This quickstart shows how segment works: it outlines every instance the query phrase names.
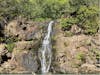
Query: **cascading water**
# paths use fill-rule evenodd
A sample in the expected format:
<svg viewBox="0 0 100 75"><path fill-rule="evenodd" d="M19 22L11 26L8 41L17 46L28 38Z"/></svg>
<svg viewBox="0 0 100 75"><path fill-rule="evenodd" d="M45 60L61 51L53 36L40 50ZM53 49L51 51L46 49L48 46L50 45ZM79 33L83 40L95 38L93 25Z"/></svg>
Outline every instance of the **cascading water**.
<svg viewBox="0 0 100 75"><path fill-rule="evenodd" d="M45 37L43 41L41 51L40 49L40 54L39 58L40 56L41 65L41 69L42 73L48 73L48 72L50 68L52 55L52 51L50 50L52 50L51 39L52 26L54 22L55 21L51 21L48 26L48 30L46 31L48 31L46 36Z"/></svg>

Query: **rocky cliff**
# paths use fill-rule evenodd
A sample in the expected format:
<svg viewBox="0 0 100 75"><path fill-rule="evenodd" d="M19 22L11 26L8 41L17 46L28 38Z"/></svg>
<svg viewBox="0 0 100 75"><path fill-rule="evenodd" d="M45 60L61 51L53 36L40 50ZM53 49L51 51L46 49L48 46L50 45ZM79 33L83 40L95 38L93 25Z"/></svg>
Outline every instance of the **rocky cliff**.
<svg viewBox="0 0 100 75"><path fill-rule="evenodd" d="M0 37L0 66L1 64L0 69L0 73L24 73L39 72L39 68L40 66L38 58L38 51L40 47L42 39L44 35L46 26L47 24L46 22L42 23L30 21L25 19L19 18L14 20L13 20L8 23L5 26L2 31L3 36Z"/></svg>
<svg viewBox="0 0 100 75"><path fill-rule="evenodd" d="M0 73L32 73L30 72L40 73L40 69L41 67L40 62L38 57L38 53L39 49L41 46L42 40L45 34L48 22L36 22L30 21L26 19L16 19L12 21L11 21L5 25L3 29L0 32L3 36L0 37ZM82 32L80 28L75 26L74 24L72 28L71 27L71 32L76 35L72 35L68 32L65 32L61 30L61 26L58 23L53 26L54 33L53 31L52 41L53 49L52 48L53 55L52 62L50 70L50 72L55 73L64 73L62 74L71 73L100 73L100 59L99 61L100 55L100 44L99 40L100 34L98 33L94 35L87 35L80 33Z"/></svg>
<svg viewBox="0 0 100 75"><path fill-rule="evenodd" d="M100 34L98 33L94 35L86 35L81 33L82 29L79 28L74 25L71 28L70 32L71 32L69 36L69 34L67 30L66 32L61 30L61 28L59 24L57 24L54 29L55 31L55 36L53 36L53 48L54 58L51 60L53 60L52 65L51 71L53 71L53 73L64 73L62 74L71 73L92 73L90 74L95 73L93 74L98 73L100 73L100 64L99 66L100 62L100 44L99 42ZM72 32L73 35L71 35Z"/></svg>

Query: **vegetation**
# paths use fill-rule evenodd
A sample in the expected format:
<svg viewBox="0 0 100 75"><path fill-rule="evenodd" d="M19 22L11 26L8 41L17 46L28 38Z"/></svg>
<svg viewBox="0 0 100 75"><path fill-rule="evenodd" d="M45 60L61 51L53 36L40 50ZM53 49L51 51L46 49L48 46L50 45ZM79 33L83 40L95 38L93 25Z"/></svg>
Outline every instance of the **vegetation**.
<svg viewBox="0 0 100 75"><path fill-rule="evenodd" d="M18 16L27 17L25 18L32 19L38 21L42 21L48 19L46 18L56 19L61 18L61 23L60 23L62 27L62 28L65 32L65 30L70 30L71 26L75 24L77 25L83 29L85 34L95 34L97 31L99 26L98 25L98 16L99 12L98 10L99 4L99 0L94 0L96 1L92 0L0 0L0 20L7 21L14 18Z"/></svg>
<svg viewBox="0 0 100 75"><path fill-rule="evenodd" d="M64 30L70 30L72 25L77 24L78 20L78 19L71 17L67 18L62 18L60 24L61 22L62 30L66 31Z"/></svg>
<svg viewBox="0 0 100 75"><path fill-rule="evenodd" d="M12 52L14 48L15 44L13 43L9 43L9 45L8 43L6 47L9 52Z"/></svg>
<svg viewBox="0 0 100 75"><path fill-rule="evenodd" d="M76 55L76 59L84 61L85 59L85 54L81 52L80 52Z"/></svg>
<svg viewBox="0 0 100 75"><path fill-rule="evenodd" d="M79 27L83 29L85 34L91 34L89 35L94 34L97 32L97 31L99 27L98 22L98 18L99 12L98 8L95 4L91 4L94 3L96 2L92 1L92 3L89 1L91 0L70 0L70 6L72 10L70 13L69 17L65 18L61 18L61 25L63 30L65 31L66 30L70 30L71 26L75 24L79 26Z"/></svg>
<svg viewBox="0 0 100 75"><path fill-rule="evenodd" d="M42 18L40 17L45 18L55 18L60 17L62 12L64 11L66 3L67 3L68 6L68 0L45 0L47 1L43 0L42 1L40 0L0 0L0 16L1 18L5 17L9 18L10 16L10 18L21 15L22 16L33 19L36 18Z"/></svg>

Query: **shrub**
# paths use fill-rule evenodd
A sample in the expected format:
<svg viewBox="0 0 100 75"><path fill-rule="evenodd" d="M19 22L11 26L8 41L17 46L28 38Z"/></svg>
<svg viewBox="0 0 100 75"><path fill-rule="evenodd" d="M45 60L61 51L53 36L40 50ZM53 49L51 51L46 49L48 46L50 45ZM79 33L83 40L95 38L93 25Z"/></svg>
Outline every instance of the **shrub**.
<svg viewBox="0 0 100 75"><path fill-rule="evenodd" d="M73 24L77 24L78 20L77 18L70 17L68 18L62 18L60 22L61 27L62 25L62 30L70 30L70 29Z"/></svg>
<svg viewBox="0 0 100 75"><path fill-rule="evenodd" d="M65 14L69 8L69 0L44 0L43 4L40 6L43 6L44 10L43 17L53 18L52 19L60 18L62 14Z"/></svg>
<svg viewBox="0 0 100 75"><path fill-rule="evenodd" d="M6 47L9 52L12 52L14 48L15 44L14 43L10 43L9 45L8 43Z"/></svg>
<svg viewBox="0 0 100 75"><path fill-rule="evenodd" d="M98 9L94 7L91 7L81 6L78 11L77 14L77 18L79 19L79 23L80 27L82 27L84 29L84 33L87 34L95 34L97 31L99 26L98 23Z"/></svg>
<svg viewBox="0 0 100 75"><path fill-rule="evenodd" d="M76 55L76 59L84 61L85 59L85 54L81 52L80 52Z"/></svg>
<svg viewBox="0 0 100 75"><path fill-rule="evenodd" d="M98 12L99 14L98 10L98 6L100 6L96 4L98 4L98 0L90 0L92 1L88 0L0 0L0 20L5 20L5 21L9 19L13 19L14 17L21 16L38 21L43 21L47 19L47 18L56 19L60 18L62 19L61 20L61 25L63 30L70 30L70 29L73 24L77 24L78 25L82 28L84 29L84 33L87 34L95 34L97 32L98 26ZM69 18L61 18L61 17L63 14L64 16L65 17L70 16Z"/></svg>
<svg viewBox="0 0 100 75"><path fill-rule="evenodd" d="M92 6L86 3L85 0L81 0L80 2L80 0L76 0L75 4L74 1L75 0L71 0L70 7L71 5L71 8L75 11L70 12L70 17L68 18L62 18L60 23L61 23L62 28L65 32L65 30L70 30L71 26L75 24L77 25L83 29L83 33L87 34L91 34L89 35L94 34L98 31L99 26L98 23L98 17L99 11L97 7L96 6Z"/></svg>
<svg viewBox="0 0 100 75"><path fill-rule="evenodd" d="M84 29L83 27L84 31L85 34L90 34L91 35L97 33L98 29L99 29L99 25L98 24L93 22L94 21L87 21L83 24L84 26L83 25Z"/></svg>
<svg viewBox="0 0 100 75"><path fill-rule="evenodd" d="M59 17L65 12L67 11L65 10L69 8L69 0L0 0L0 17L1 19L7 17L12 18L16 16L20 16L20 15L30 19L41 18L41 17L44 18L52 18L54 19Z"/></svg>

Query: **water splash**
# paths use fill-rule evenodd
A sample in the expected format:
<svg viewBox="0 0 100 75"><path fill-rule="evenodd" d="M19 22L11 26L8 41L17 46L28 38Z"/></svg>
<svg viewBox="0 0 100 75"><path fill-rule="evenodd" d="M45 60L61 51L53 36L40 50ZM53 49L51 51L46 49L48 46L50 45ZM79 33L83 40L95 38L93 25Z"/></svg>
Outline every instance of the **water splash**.
<svg viewBox="0 0 100 75"><path fill-rule="evenodd" d="M46 36L45 37L43 41L41 51L40 49L40 54L39 58L40 56L41 65L41 69L42 73L48 73L50 68L52 55L52 50L51 52L52 48L51 43L51 38L52 26L54 22L55 21L51 21L48 26L47 32L48 31Z"/></svg>

